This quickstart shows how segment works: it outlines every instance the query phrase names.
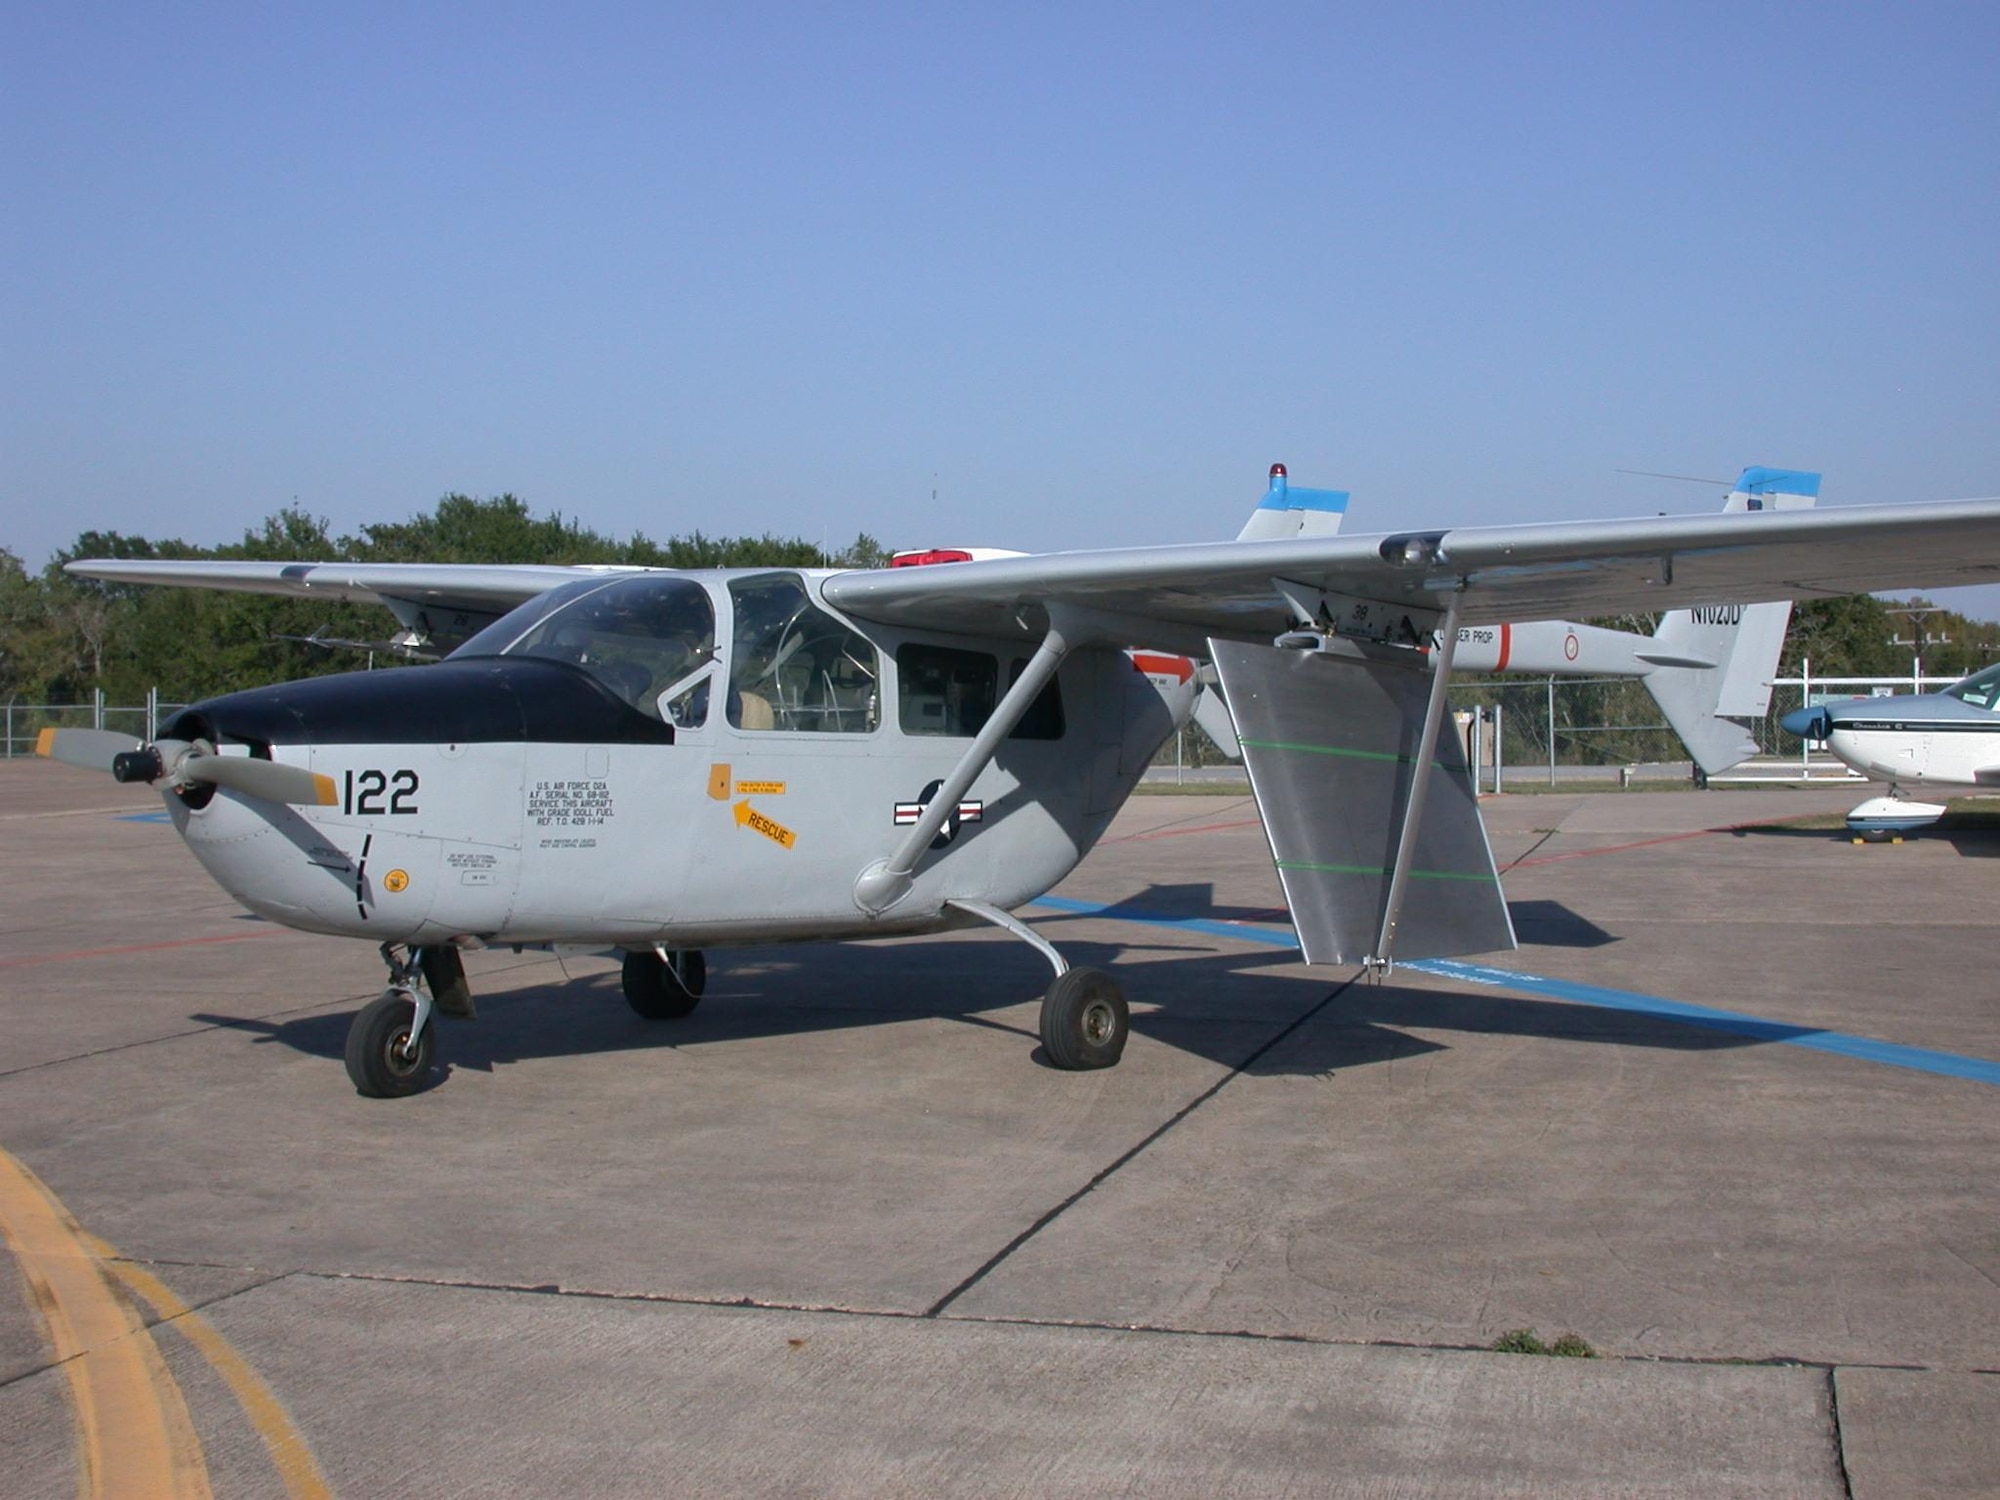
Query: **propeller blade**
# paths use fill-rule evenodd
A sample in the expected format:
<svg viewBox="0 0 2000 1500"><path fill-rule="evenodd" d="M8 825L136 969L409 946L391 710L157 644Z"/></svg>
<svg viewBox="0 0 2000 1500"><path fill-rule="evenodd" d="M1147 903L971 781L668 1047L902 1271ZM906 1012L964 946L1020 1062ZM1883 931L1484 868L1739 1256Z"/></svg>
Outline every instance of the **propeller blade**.
<svg viewBox="0 0 2000 1500"><path fill-rule="evenodd" d="M115 756L138 749L144 737L114 731L83 728L44 728L37 737L35 754L67 764L93 770L110 771Z"/></svg>
<svg viewBox="0 0 2000 1500"><path fill-rule="evenodd" d="M257 758L194 752L183 757L175 772L184 781L208 783L267 801L292 805L331 806L338 804L338 788L332 778L293 766Z"/></svg>

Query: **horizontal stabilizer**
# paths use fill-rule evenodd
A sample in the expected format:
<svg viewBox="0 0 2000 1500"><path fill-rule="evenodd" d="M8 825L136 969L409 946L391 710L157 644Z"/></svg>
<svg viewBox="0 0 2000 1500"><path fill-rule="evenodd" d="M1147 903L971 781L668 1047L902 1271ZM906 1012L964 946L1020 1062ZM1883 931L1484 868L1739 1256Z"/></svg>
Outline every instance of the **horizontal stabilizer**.
<svg viewBox="0 0 2000 1500"><path fill-rule="evenodd" d="M1646 665L1658 667L1674 667L1701 670L1711 669L1719 665L1716 661L1695 656L1645 649L1634 651L1635 660Z"/></svg>
<svg viewBox="0 0 2000 1500"><path fill-rule="evenodd" d="M1336 641L1323 650L1285 650L1213 640L1208 644L1244 753L1251 783L1305 957L1311 963L1352 964L1371 958L1381 931L1404 813L1417 774L1431 775L1395 946L1398 961L1508 950L1516 943L1458 737L1442 735L1430 766L1415 765L1432 673L1418 652L1369 650Z"/></svg>

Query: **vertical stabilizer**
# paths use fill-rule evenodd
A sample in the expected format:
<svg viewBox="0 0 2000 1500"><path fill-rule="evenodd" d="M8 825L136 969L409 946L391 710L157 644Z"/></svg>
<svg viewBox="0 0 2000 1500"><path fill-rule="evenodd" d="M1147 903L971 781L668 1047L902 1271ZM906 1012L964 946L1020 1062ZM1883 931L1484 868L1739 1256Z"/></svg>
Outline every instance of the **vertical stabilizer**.
<svg viewBox="0 0 2000 1500"><path fill-rule="evenodd" d="M1744 605L1711 605L1667 612L1653 636L1653 654L1672 662L1705 661L1714 666L1658 665L1644 677L1646 686L1704 774L1716 774L1757 752L1756 741L1736 719L1760 718L1767 710L1792 608L1790 600ZM1820 474L1753 466L1745 469L1726 501L1725 512L1807 508L1816 503Z"/></svg>
<svg viewBox="0 0 2000 1500"><path fill-rule="evenodd" d="M1761 466L1751 466L1744 469L1724 505L1724 513L1809 508L1816 500L1822 476L1815 472L1778 469Z"/></svg>
<svg viewBox="0 0 2000 1500"><path fill-rule="evenodd" d="M1268 491L1237 537L1240 542L1328 536L1336 533L1343 522L1349 498L1349 492L1291 487L1284 464L1271 465Z"/></svg>

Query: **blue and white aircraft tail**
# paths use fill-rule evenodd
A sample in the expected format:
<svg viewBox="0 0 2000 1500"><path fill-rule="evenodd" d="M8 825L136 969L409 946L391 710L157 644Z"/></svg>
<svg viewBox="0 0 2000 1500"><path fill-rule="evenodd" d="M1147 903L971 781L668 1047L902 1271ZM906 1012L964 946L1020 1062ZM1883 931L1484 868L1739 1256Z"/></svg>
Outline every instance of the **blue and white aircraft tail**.
<svg viewBox="0 0 2000 1500"><path fill-rule="evenodd" d="M1268 491L1238 535L1237 541L1258 541L1329 536L1337 533L1344 519L1350 492L1290 486L1285 465L1277 462L1270 467Z"/></svg>
<svg viewBox="0 0 2000 1500"><path fill-rule="evenodd" d="M1789 600L1745 605L1707 605L1665 613L1651 637L1564 621L1462 629L1455 665L1461 670L1568 676L1631 676L1641 680L1703 774L1716 774L1755 754L1759 746L1741 721L1765 715L1792 608ZM1809 508L1817 501L1819 473L1752 466L1744 470L1722 506L1725 514Z"/></svg>

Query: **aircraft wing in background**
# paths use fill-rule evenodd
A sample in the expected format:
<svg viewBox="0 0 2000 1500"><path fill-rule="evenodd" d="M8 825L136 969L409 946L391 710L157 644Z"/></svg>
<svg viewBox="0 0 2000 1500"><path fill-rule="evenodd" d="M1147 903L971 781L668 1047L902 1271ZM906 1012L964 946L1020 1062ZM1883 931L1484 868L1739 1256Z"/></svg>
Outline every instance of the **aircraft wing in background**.
<svg viewBox="0 0 2000 1500"><path fill-rule="evenodd" d="M67 564L66 572L100 581L174 586L380 604L390 609L409 635L390 644L399 649L435 647L449 649L519 605L553 588L583 576L642 571L618 566L396 564L337 562L285 562L87 559Z"/></svg>

